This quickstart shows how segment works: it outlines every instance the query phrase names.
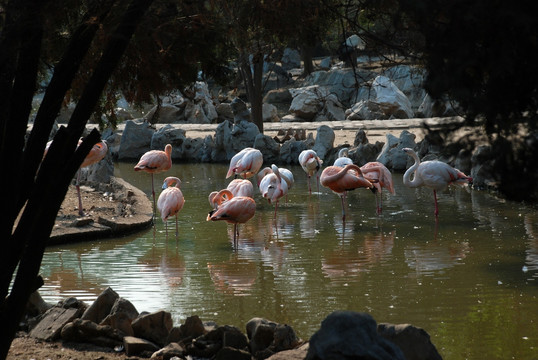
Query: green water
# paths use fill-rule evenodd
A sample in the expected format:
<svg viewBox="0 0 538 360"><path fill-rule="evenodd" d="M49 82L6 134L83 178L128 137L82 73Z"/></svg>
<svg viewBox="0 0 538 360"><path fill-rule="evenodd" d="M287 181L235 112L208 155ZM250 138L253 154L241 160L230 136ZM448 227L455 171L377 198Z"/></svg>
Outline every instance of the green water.
<svg viewBox="0 0 538 360"><path fill-rule="evenodd" d="M295 186L289 191L288 202L279 204L276 221L273 217L274 206L268 203L256 192L257 209L254 218L239 227L239 247L234 251L232 225L205 221L210 208L207 197L211 191L225 188L229 180L223 179L228 166L208 164L174 164L170 171L155 176L156 185L169 175L179 176L186 202L179 216L179 237L174 236L175 222L169 219L167 238L163 222L158 218L155 232L151 229L128 237L48 248L41 266L46 285L41 289L42 296L51 303L72 295L89 303L109 285L121 296L131 301L139 311L167 310L171 312L177 326L188 316L197 314L202 320L237 326L243 330L247 321L254 317L262 317L292 326L300 337L307 339L318 329L321 321L332 311L340 309L369 312L378 322L410 323L426 330L444 359L536 359L538 355L538 210L522 204L508 202L485 192L454 188L439 195L440 213L437 223L434 216L432 192L426 189L408 189L403 186L401 174L394 174L396 195L383 194L383 214L376 217L374 196L370 191L361 189L349 193L345 229L342 224L340 198L325 188L309 196L305 175L300 167L288 166L295 174ZM151 195L150 175L132 171L133 164L116 164L116 174Z"/></svg>

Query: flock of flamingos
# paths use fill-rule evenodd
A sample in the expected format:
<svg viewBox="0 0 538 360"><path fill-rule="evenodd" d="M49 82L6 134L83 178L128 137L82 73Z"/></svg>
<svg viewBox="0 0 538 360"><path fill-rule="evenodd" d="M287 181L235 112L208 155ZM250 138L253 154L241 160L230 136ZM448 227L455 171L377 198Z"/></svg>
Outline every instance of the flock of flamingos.
<svg viewBox="0 0 538 360"><path fill-rule="evenodd" d="M231 158L226 178L235 177L225 189L212 192L209 196L209 202L213 209L207 217L208 221L225 221L234 225L234 246L237 246L237 225L248 221L254 216L256 208L253 183L248 178L256 177L258 188L263 197L275 205L275 217L280 199L287 196L289 189L294 185L294 176L290 170L273 165L262 169L264 155L258 150L250 147L242 150ZM325 167L319 175L323 162L312 149L302 151L298 159L308 178L309 191L311 194L311 178L315 176L318 189L320 184L340 196L342 205L342 219L345 223L345 205L347 192L359 188L366 188L371 190L376 198L377 214L382 212L381 190L384 188L394 195L394 190L391 173L381 162L370 162L360 167L354 164L347 154L347 149L343 148L339 153L333 165ZM158 210L166 227L168 217L176 216L176 237L178 232L177 215L183 207L185 200L180 188L182 182L176 177L167 177L164 181L161 192L156 203L153 179L153 174L168 171L172 165L171 155L173 147L168 143L163 150L151 150L142 155L134 170L150 173L152 178L153 215ZM451 185L465 186L473 182L471 177L443 162L435 160L421 162L416 153L409 147L402 150L416 161L405 173L403 179L404 185L413 188L424 186L432 189L435 203L434 215L438 216L439 211L436 193ZM105 156L108 149L105 140L94 145L81 167L88 166L101 160ZM82 215L82 206L79 191L79 211ZM78 191L78 175L76 186Z"/></svg>

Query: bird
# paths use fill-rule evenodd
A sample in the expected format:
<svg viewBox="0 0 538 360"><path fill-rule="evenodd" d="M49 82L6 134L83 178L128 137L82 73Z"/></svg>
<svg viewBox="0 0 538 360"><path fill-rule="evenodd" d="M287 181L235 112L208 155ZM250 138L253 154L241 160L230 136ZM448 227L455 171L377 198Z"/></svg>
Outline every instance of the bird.
<svg viewBox="0 0 538 360"><path fill-rule="evenodd" d="M215 208L209 212L206 221L218 221L222 220L232 224L234 224L234 247L237 248L237 235L238 237L237 225L241 223L245 223L255 215L256 204L253 198L244 196L240 196L234 197L231 191L227 189L223 189L213 195L212 199L209 201L215 203Z"/></svg>
<svg viewBox="0 0 538 360"><path fill-rule="evenodd" d="M311 194L311 188L310 179L315 173L316 175L318 190L319 193L319 177L317 173L320 169L323 162L317 155L314 150L305 150L300 153L298 160L301 166L306 173L308 177L309 194Z"/></svg>
<svg viewBox="0 0 538 360"><path fill-rule="evenodd" d="M271 172L264 176L260 183L259 188L261 193L263 197L267 199L269 203L274 203L275 205L274 218L276 218L276 214L278 206L278 202L280 198L284 197L288 192L288 183L280 173L279 168L274 164L272 164L271 167L272 172Z"/></svg>
<svg viewBox="0 0 538 360"><path fill-rule="evenodd" d="M80 185L81 169L97 163L103 159L106 155L108 151L108 146L106 140L102 140L94 144L92 148L88 154L85 158L77 171L77 175L75 185L77 192L79 209L78 211L80 216L84 216L84 214L80 190ZM52 142L52 140L47 143L45 148L43 157L45 157ZM79 139L77 147L81 144L83 140Z"/></svg>
<svg viewBox="0 0 538 360"><path fill-rule="evenodd" d="M227 189L231 191L234 197L238 196L242 196L253 197L254 189L253 191L254 188L252 184L249 180L243 179L234 179L228 184Z"/></svg>
<svg viewBox="0 0 538 360"><path fill-rule="evenodd" d="M155 202L154 179L154 174L164 172L170 169L172 165L171 156L172 152L172 148L171 144L167 144L164 151L160 150L151 150L147 152L142 155L139 161L134 168L135 171L144 171L151 174L152 186L153 208L153 217L155 217L155 211L156 207Z"/></svg>
<svg viewBox="0 0 538 360"><path fill-rule="evenodd" d="M382 188L386 188L393 196L395 192L391 173L385 165L380 162L369 162L364 165L360 167L363 175L370 179L374 179L378 181L373 182L374 187L372 190L374 194L376 201L376 211L378 215L382 213ZM378 199L378 195L379 193L379 201Z"/></svg>
<svg viewBox="0 0 538 360"><path fill-rule="evenodd" d="M295 182L293 173L288 169L286 168L279 167L278 169L281 176L286 182L288 187L288 192L293 187L294 183ZM272 173L273 173L273 170L269 167L264 167L257 175L257 184L259 188L259 186L261 181L265 175ZM286 202L287 200L287 193L286 195Z"/></svg>
<svg viewBox="0 0 538 360"><path fill-rule="evenodd" d="M466 175L461 171L443 162L436 160L421 162L418 156L412 148L402 148L404 152L415 160L415 163L404 173L403 180L404 185L411 188L415 188L423 186L427 187L433 190L435 206L434 214L437 218L439 211L437 197L437 192L446 189L450 185L465 186L472 183L472 177ZM414 173L413 180L410 179Z"/></svg>
<svg viewBox="0 0 538 360"><path fill-rule="evenodd" d="M345 199L347 191L350 191L362 187L372 189L373 185L371 181L363 176L361 169L356 164L348 164L342 168L338 166L329 166L324 169L321 175L321 185L331 190L335 193L340 196L342 207L342 219L345 223Z"/></svg>
<svg viewBox="0 0 538 360"><path fill-rule="evenodd" d="M242 150L232 157L226 177L227 179L233 175L240 176L246 179L251 177L255 175L260 169L263 164L263 156L260 150L248 147Z"/></svg>
<svg viewBox="0 0 538 360"><path fill-rule="evenodd" d="M339 150L337 159L334 161L333 165L336 166L343 167L348 164L352 164L354 162L348 157L349 149L345 147Z"/></svg>
<svg viewBox="0 0 538 360"><path fill-rule="evenodd" d="M176 224L176 238L178 235L178 222L177 215L183 208L185 201L182 191L180 190L181 182L179 178L171 176L164 179L162 187L163 190L159 196L157 203L157 207L161 215L161 218L165 224L166 234L168 237L167 224L168 217L175 216Z"/></svg>

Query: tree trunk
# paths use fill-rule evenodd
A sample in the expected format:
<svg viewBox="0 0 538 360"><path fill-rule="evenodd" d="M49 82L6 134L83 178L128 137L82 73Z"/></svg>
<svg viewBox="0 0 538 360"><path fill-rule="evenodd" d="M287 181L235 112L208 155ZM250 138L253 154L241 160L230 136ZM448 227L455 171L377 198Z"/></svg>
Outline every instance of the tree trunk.
<svg viewBox="0 0 538 360"><path fill-rule="evenodd" d="M20 319L23 315L28 298L34 290L43 254L59 208L75 173L95 142L99 141L99 133L95 131L77 148L78 140L107 82L125 50L138 24L151 4L153 0L133 0L126 11L116 31L112 34L100 60L81 97L67 127L59 130L51 147L39 170L34 189L29 189L29 197L16 229L11 233L12 228L1 228L2 234L8 234L4 242L20 244L20 254L11 254L18 268L12 288L8 296L0 301L0 360L6 357ZM7 266L2 262L1 275L12 278L15 270L12 262ZM20 158L23 154L19 151L16 158ZM4 133L2 139L9 134ZM48 133L42 135L48 137ZM3 152L0 156L6 156Z"/></svg>
<svg viewBox="0 0 538 360"><path fill-rule="evenodd" d="M301 55L303 62L303 76L305 77L310 74L314 71L313 58L313 47L308 45L305 45L301 47Z"/></svg>

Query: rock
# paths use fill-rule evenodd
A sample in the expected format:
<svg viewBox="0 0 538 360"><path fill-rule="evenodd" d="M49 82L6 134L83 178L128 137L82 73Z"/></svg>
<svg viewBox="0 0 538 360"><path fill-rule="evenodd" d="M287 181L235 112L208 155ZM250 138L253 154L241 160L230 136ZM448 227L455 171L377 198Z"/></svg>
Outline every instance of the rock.
<svg viewBox="0 0 538 360"><path fill-rule="evenodd" d="M110 314L113 315L119 313L125 313L128 317L129 319L133 320L139 316L139 313L135 306L128 300L124 298L120 297L115 301L115 302L110 311Z"/></svg>
<svg viewBox="0 0 538 360"><path fill-rule="evenodd" d="M401 324L395 325L393 324L379 323L377 329L379 335L395 344L403 351L406 360L442 360L442 358L433 344L431 343L429 334L424 330L408 324Z"/></svg>
<svg viewBox="0 0 538 360"><path fill-rule="evenodd" d="M487 145L480 145L475 150L471 158L472 167L470 175L473 179L473 186L479 189L484 189L495 186L498 180L495 169L495 154L493 151L491 146Z"/></svg>
<svg viewBox="0 0 538 360"><path fill-rule="evenodd" d="M40 322L30 331L29 336L46 341L52 341L57 340L60 336L62 328L67 324L71 322L80 315L81 311L77 308L66 308L55 306L48 310L43 316Z"/></svg>
<svg viewBox="0 0 538 360"><path fill-rule="evenodd" d="M254 148L259 150L262 152L263 158L265 163L278 163L280 156L280 145L272 138L270 136L259 133L256 137L254 143Z"/></svg>
<svg viewBox="0 0 538 360"><path fill-rule="evenodd" d="M226 346L222 348L216 353L216 354L214 358L216 360L251 360L251 354L247 351Z"/></svg>
<svg viewBox="0 0 538 360"><path fill-rule="evenodd" d="M261 318L253 318L247 322L246 327L250 350L253 355L255 355L259 352L269 347L273 342L274 338L274 334L277 323Z"/></svg>
<svg viewBox="0 0 538 360"><path fill-rule="evenodd" d="M89 320L95 323L99 323L107 316L108 316L112 308L119 296L113 289L109 287L103 291L92 304L84 313L81 318L83 320Z"/></svg>
<svg viewBox="0 0 538 360"><path fill-rule="evenodd" d="M335 311L326 317L321 323L321 327L310 339L310 343L306 358L306 360L352 359L389 360L405 360L403 353L397 346L377 334L377 328L375 320L368 314L349 311Z"/></svg>
<svg viewBox="0 0 538 360"><path fill-rule="evenodd" d="M232 101L231 106L234 117L234 123L237 124L243 121L251 121L249 108L248 110L246 103L239 98L236 98Z"/></svg>
<svg viewBox="0 0 538 360"><path fill-rule="evenodd" d="M151 357L153 359L165 360L169 360L174 357L181 358L185 358L185 354L186 350L185 347L180 344L173 342L153 353Z"/></svg>
<svg viewBox="0 0 538 360"><path fill-rule="evenodd" d="M309 343L306 343L294 349L282 351L274 354L267 359L269 360L302 360L306 358L308 351L309 347Z"/></svg>
<svg viewBox="0 0 538 360"><path fill-rule="evenodd" d="M295 138L291 138L291 139L287 141L281 146L280 151L280 161L285 164L298 164L298 157L300 153L308 148L305 141L296 141Z"/></svg>
<svg viewBox="0 0 538 360"><path fill-rule="evenodd" d="M275 89L268 91L266 95L264 96L263 101L264 103L273 104L278 103L276 104L283 103L291 103L291 102L293 98L289 90L285 88L281 88L283 89Z"/></svg>
<svg viewBox="0 0 538 360"><path fill-rule="evenodd" d="M181 333L184 337L197 338L205 333L205 329L204 325L201 320L196 314L187 318L184 323L179 328Z"/></svg>
<svg viewBox="0 0 538 360"><path fill-rule="evenodd" d="M388 117L399 118L411 118L415 115L412 109L411 103L405 94L388 78L384 76L377 76L372 85L376 93L376 97L375 101L380 105L383 111Z"/></svg>
<svg viewBox="0 0 538 360"><path fill-rule="evenodd" d="M292 327L286 324L280 324L275 327L274 333L274 339L272 349L275 352L292 349L298 345L300 340L296 335L296 334Z"/></svg>
<svg viewBox="0 0 538 360"><path fill-rule="evenodd" d="M54 306L46 302L45 302L37 290L30 295L27 305L26 309L26 313L30 316L37 316L43 314L48 310Z"/></svg>
<svg viewBox="0 0 538 360"><path fill-rule="evenodd" d="M289 112L305 121L324 121L343 120L345 116L343 107L340 103L336 95L332 94L325 88L317 85L305 87L302 88L290 89L293 99L289 108Z"/></svg>
<svg viewBox="0 0 538 360"><path fill-rule="evenodd" d="M229 161L233 156L246 147L253 147L256 136L260 133L258 128L254 123L247 121L241 121L238 123L233 124L228 121L225 121L218 125L215 134L215 146L210 157L216 162L222 162Z"/></svg>
<svg viewBox="0 0 538 360"><path fill-rule="evenodd" d="M280 117L279 119L278 114L277 107L271 104L267 103L263 103L262 108L262 113L263 121L266 122L280 122Z"/></svg>
<svg viewBox="0 0 538 360"><path fill-rule="evenodd" d="M247 337L237 328L233 326L226 325L220 326L213 330L195 339L191 344L187 346L187 351L189 355L200 357L213 357L224 347L229 347L241 350L246 349L248 345Z"/></svg>
<svg viewBox="0 0 538 360"><path fill-rule="evenodd" d="M111 327L120 331L124 334L130 336L134 336L134 331L131 325L132 321L127 314L122 312L119 312L114 314L108 315L99 325L106 325Z"/></svg>
<svg viewBox="0 0 538 360"><path fill-rule="evenodd" d="M282 68L285 70L290 70L294 68L301 68L301 56L299 51L295 49L287 48L285 48L281 59Z"/></svg>
<svg viewBox="0 0 538 360"><path fill-rule="evenodd" d="M146 352L154 353L159 350L159 347L155 344L147 340L135 337L130 336L126 336L123 340L125 351L127 356L134 356L139 355Z"/></svg>
<svg viewBox="0 0 538 360"><path fill-rule="evenodd" d="M388 168L397 171L405 171L410 157L401 150L406 147L413 148L416 146L414 140L416 136L408 131L405 130L401 132L399 139L390 134L386 135L387 142L386 142L377 158L377 161L381 162Z"/></svg>
<svg viewBox="0 0 538 360"><path fill-rule="evenodd" d="M334 146L335 134L333 129L326 125L323 125L319 127L318 126L315 144L312 149L316 152L319 157L323 160L328 153Z"/></svg>
<svg viewBox="0 0 538 360"><path fill-rule="evenodd" d="M89 320L74 319L73 322L67 324L62 328L61 337L65 341L84 343L90 343L101 346L112 348L122 344L124 335L123 333L107 325L99 325Z"/></svg>
<svg viewBox="0 0 538 360"><path fill-rule="evenodd" d="M150 125L149 123L139 120L127 120L122 134L118 151L118 160L129 160L136 159L138 160L141 155L150 150L152 136L155 131Z"/></svg>
<svg viewBox="0 0 538 360"><path fill-rule="evenodd" d="M172 125L168 124L159 129L158 131L154 132L151 138L150 148L153 150L163 150L167 144L172 144L172 159L179 159L184 158L184 145L187 140L185 134L185 130L174 128Z"/></svg>
<svg viewBox="0 0 538 360"><path fill-rule="evenodd" d="M135 336L141 338L149 340L159 345L163 346L165 343L173 326L172 318L170 312L162 311L141 315L132 322L132 326Z"/></svg>

